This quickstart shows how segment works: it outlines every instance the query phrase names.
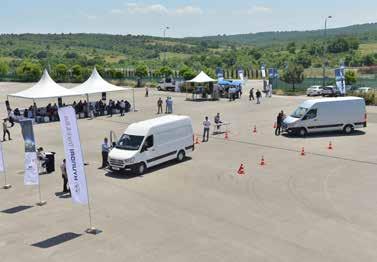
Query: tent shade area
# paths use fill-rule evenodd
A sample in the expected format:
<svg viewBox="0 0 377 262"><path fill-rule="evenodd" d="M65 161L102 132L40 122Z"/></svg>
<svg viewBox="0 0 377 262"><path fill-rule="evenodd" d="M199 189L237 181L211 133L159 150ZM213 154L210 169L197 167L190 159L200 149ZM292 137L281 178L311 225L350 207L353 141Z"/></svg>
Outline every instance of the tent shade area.
<svg viewBox="0 0 377 262"><path fill-rule="evenodd" d="M15 97L29 99L41 99L54 98L72 96L76 96L77 94L69 89L63 87L59 85L53 80L51 78L47 70L44 70L43 74L40 80L36 84L29 88L25 90L13 94L9 94L8 97Z"/></svg>
<svg viewBox="0 0 377 262"><path fill-rule="evenodd" d="M129 89L131 88L125 88L114 85L104 80L100 75L96 69L97 68L94 68L90 77L83 83L71 89L71 91L77 94L78 95L85 95L103 93L109 92L124 91Z"/></svg>
<svg viewBox="0 0 377 262"><path fill-rule="evenodd" d="M193 83L202 83L217 82L217 80L213 79L206 74L205 72L201 71L196 77L186 82Z"/></svg>
<svg viewBox="0 0 377 262"><path fill-rule="evenodd" d="M191 98L187 98L187 91L186 94L186 100L191 101L203 101L214 100L218 100L218 98L216 90L217 90L217 85L213 85L214 82L218 81L208 76L205 72L201 71L196 77L188 81L185 82L192 85L193 85L192 90L190 89L192 94ZM207 86L204 85L207 84Z"/></svg>

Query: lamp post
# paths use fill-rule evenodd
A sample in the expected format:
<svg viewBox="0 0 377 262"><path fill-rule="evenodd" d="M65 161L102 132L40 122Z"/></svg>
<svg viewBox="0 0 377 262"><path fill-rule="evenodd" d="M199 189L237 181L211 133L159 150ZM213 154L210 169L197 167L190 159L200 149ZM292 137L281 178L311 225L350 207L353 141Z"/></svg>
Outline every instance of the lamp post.
<svg viewBox="0 0 377 262"><path fill-rule="evenodd" d="M328 19L330 19L333 17L331 16L327 16L325 20L324 34L324 38L323 55L323 87L325 86L326 72L326 65L327 59L326 60L327 43L326 44L327 37L327 25Z"/></svg>
<svg viewBox="0 0 377 262"><path fill-rule="evenodd" d="M163 29L163 35L164 43L165 45L166 35L167 30L171 29L170 28L169 26L165 26ZM168 50L163 50L165 51L164 54L164 63L166 63L166 51Z"/></svg>

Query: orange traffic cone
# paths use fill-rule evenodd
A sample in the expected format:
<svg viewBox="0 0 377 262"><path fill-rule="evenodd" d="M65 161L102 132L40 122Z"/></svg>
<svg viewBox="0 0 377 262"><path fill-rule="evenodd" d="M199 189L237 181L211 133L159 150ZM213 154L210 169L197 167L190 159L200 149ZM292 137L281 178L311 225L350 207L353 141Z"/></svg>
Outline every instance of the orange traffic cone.
<svg viewBox="0 0 377 262"><path fill-rule="evenodd" d="M260 163L261 166L263 166L267 163L265 163L264 156L262 156Z"/></svg>
<svg viewBox="0 0 377 262"><path fill-rule="evenodd" d="M196 139L195 144L200 144L199 137L197 135Z"/></svg>
<svg viewBox="0 0 377 262"><path fill-rule="evenodd" d="M225 132L225 134L224 139L228 140L229 139L228 132Z"/></svg>
<svg viewBox="0 0 377 262"><path fill-rule="evenodd" d="M302 147L301 152L301 156L305 156L305 152L304 147Z"/></svg>
<svg viewBox="0 0 377 262"><path fill-rule="evenodd" d="M329 150L332 150L333 149L332 145L332 142L330 140L328 147Z"/></svg>
<svg viewBox="0 0 377 262"><path fill-rule="evenodd" d="M238 175L240 176L245 175L245 172L243 164L241 164L237 172Z"/></svg>
<svg viewBox="0 0 377 262"><path fill-rule="evenodd" d="M255 127L254 125L253 133L257 133L256 125Z"/></svg>
<svg viewBox="0 0 377 262"><path fill-rule="evenodd" d="M277 127L277 123L275 121L273 127L275 130Z"/></svg>

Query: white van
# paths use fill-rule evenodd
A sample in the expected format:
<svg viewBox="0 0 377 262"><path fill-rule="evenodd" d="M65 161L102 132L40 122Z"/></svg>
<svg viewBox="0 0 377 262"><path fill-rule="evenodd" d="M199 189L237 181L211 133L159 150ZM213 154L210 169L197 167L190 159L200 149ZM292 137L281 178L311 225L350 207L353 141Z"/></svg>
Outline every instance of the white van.
<svg viewBox="0 0 377 262"><path fill-rule="evenodd" d="M296 133L303 137L308 133L327 131L342 131L347 134L352 133L357 128L367 127L367 119L365 101L363 98L353 97L342 97L340 98L328 98L309 100L304 102L289 116L284 119L282 127L285 132L292 133Z"/></svg>
<svg viewBox="0 0 377 262"><path fill-rule="evenodd" d="M110 152L108 158L110 169L114 171L133 171L140 175L144 173L146 169L174 159L182 162L188 154L194 150L194 136L191 118L185 116L169 115L132 124L131 124L120 138L115 147Z"/></svg>

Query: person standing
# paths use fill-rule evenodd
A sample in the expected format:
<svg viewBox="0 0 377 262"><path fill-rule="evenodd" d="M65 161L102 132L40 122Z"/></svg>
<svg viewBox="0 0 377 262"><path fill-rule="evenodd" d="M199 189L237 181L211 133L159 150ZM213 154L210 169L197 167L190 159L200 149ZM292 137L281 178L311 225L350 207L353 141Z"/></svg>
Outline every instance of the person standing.
<svg viewBox="0 0 377 262"><path fill-rule="evenodd" d="M173 101L172 97L169 97L169 101L168 99L169 103L169 113L172 114L173 112Z"/></svg>
<svg viewBox="0 0 377 262"><path fill-rule="evenodd" d="M168 96L165 101L165 108L166 106L165 110L165 114L169 113L168 112L168 108L169 98Z"/></svg>
<svg viewBox="0 0 377 262"><path fill-rule="evenodd" d="M254 95L254 88L251 88L249 92L249 101L253 100L254 101L255 100Z"/></svg>
<svg viewBox="0 0 377 262"><path fill-rule="evenodd" d="M206 116L205 119L205 121L203 121L203 128L204 126L203 137L202 142L208 142L209 138L209 134L211 123L208 118L208 116Z"/></svg>
<svg viewBox="0 0 377 262"><path fill-rule="evenodd" d="M163 109L162 104L163 106L163 102L161 98L162 97L160 97L157 102L158 109L158 113L156 114L162 114L163 113Z"/></svg>
<svg viewBox="0 0 377 262"><path fill-rule="evenodd" d="M260 104L260 100L262 96L262 94L259 89L258 89L256 93L257 103L258 104Z"/></svg>
<svg viewBox="0 0 377 262"><path fill-rule="evenodd" d="M214 120L217 130L219 130L222 123L220 116L220 113L217 113L214 119Z"/></svg>
<svg viewBox="0 0 377 262"><path fill-rule="evenodd" d="M8 136L8 140L11 140L10 133L10 131L9 131L7 123L7 119L4 119L3 124L3 141L7 141L6 140L5 138L7 133Z"/></svg>
<svg viewBox="0 0 377 262"><path fill-rule="evenodd" d="M284 113L282 109L281 113L280 111L277 117L276 125L275 134L277 136L279 136L281 132L281 128L284 116Z"/></svg>
<svg viewBox="0 0 377 262"><path fill-rule="evenodd" d="M101 168L106 168L108 165L108 156L110 149L110 147L108 143L108 138L105 137L101 147L102 155L102 164Z"/></svg>
<svg viewBox="0 0 377 262"><path fill-rule="evenodd" d="M145 97L148 97L149 95L149 87L147 86L145 86Z"/></svg>
<svg viewBox="0 0 377 262"><path fill-rule="evenodd" d="M126 105L124 101L125 100L121 100L120 105L120 112L121 116L124 116L124 112L126 107Z"/></svg>
<svg viewBox="0 0 377 262"><path fill-rule="evenodd" d="M70 189L68 189L68 177L66 167L66 159L63 159L63 160L60 166L61 171L63 180L63 193L67 193L69 192L70 194Z"/></svg>
<svg viewBox="0 0 377 262"><path fill-rule="evenodd" d="M11 125L10 127L12 127L16 124L14 123L15 117L13 111L10 109L8 111L8 119Z"/></svg>

